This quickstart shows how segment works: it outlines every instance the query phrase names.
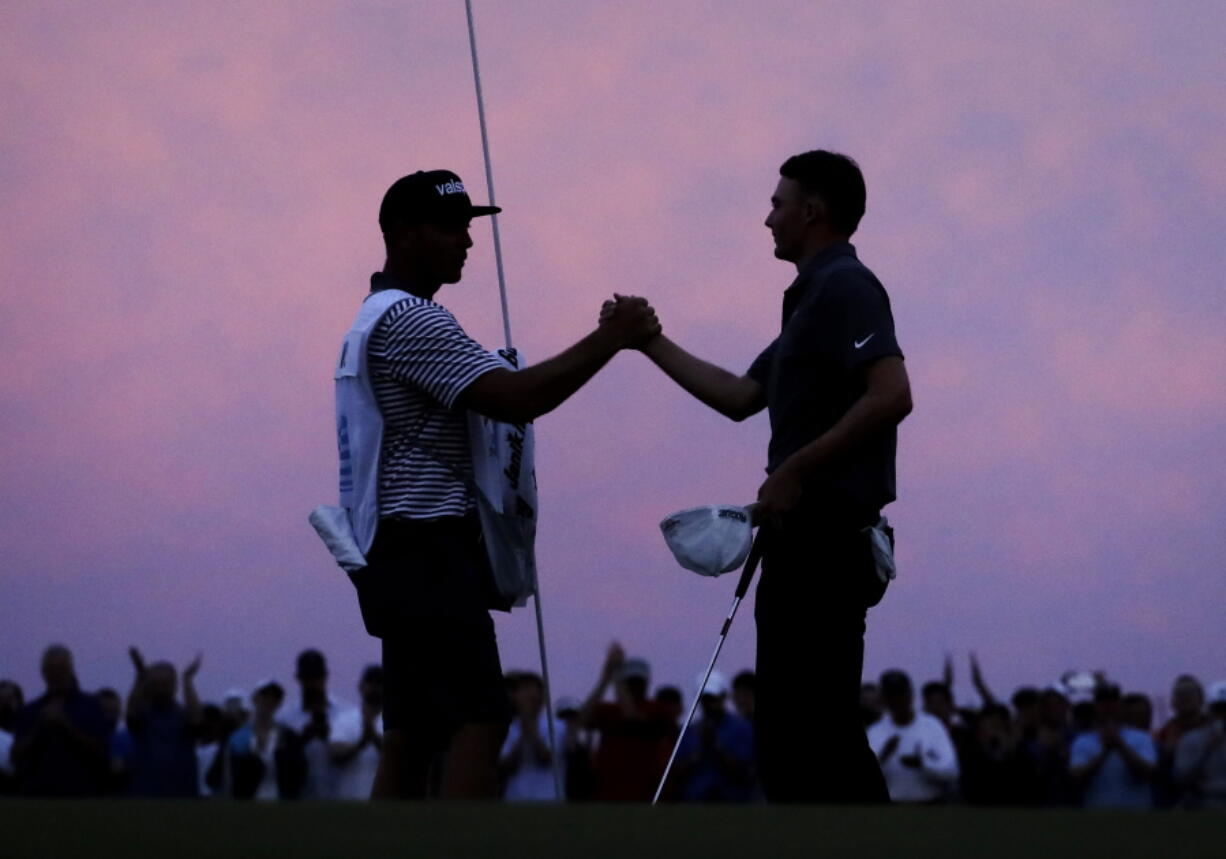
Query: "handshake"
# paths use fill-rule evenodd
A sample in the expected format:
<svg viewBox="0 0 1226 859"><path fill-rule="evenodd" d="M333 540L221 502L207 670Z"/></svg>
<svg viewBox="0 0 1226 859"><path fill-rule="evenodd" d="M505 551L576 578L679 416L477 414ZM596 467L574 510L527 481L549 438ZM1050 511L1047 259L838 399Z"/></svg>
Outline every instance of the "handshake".
<svg viewBox="0 0 1226 859"><path fill-rule="evenodd" d="M655 312L646 299L635 296L624 296L615 294L613 299L603 302L599 318L599 330L609 337L617 348L642 349L663 332Z"/></svg>

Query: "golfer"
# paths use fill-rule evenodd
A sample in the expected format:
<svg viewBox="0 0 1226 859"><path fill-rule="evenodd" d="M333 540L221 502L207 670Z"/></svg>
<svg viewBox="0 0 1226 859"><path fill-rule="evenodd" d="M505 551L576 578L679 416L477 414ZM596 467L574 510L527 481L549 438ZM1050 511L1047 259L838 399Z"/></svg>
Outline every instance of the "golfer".
<svg viewBox="0 0 1226 859"><path fill-rule="evenodd" d="M355 497L350 513L377 509L377 516L354 515L356 536L366 552L367 566L353 574L366 629L383 641L385 740L372 794L376 797L424 798L435 758L445 761L438 783L442 798L494 798L497 791L497 760L510 717L490 608L509 608L494 584L475 509L466 409L506 423L524 424L552 410L578 390L622 348L640 346L661 331L652 311L643 301L621 303L614 313L605 313L598 328L554 358L516 372L467 336L451 313L434 300L442 285L458 283L471 246L470 219L500 211L494 207L473 205L460 178L447 170L417 172L392 184L383 199L378 217L386 248L386 265L371 277L370 292L344 345L337 373L342 492ZM373 390L373 403L347 395L352 390ZM365 376L370 386L342 384Z"/></svg>
<svg viewBox="0 0 1226 859"><path fill-rule="evenodd" d="M896 427L912 409L910 391L886 291L849 244L865 210L866 189L859 166L847 156L818 150L791 157L782 166L766 223L775 241L775 257L796 265L797 277L784 293L782 331L741 377L701 360L661 334L643 348L648 357L691 395L737 422L767 408L771 427L766 480L758 491L758 520L764 529L763 575L757 591L757 673L756 736L763 789L770 802L887 802L888 796L878 763L867 743L858 710L867 608L884 595L866 528L879 522L881 509L895 498ZM611 315L623 299L604 305Z"/></svg>

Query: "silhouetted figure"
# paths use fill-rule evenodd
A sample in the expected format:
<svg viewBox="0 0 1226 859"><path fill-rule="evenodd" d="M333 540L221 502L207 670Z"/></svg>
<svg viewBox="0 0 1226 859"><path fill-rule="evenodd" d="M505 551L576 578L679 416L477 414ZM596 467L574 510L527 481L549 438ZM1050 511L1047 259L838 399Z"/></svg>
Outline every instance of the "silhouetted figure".
<svg viewBox="0 0 1226 859"><path fill-rule="evenodd" d="M295 734L278 722L277 717L285 696L283 687L276 680L266 680L257 685L252 695L251 718L232 733L227 744L229 786L223 784L219 791L240 799L268 800L296 798L300 794L305 773L300 745L293 738Z"/></svg>
<svg viewBox="0 0 1226 859"><path fill-rule="evenodd" d="M978 713L971 731L970 741L959 751L960 781L960 796L968 804L999 806L1025 804L1030 775L1027 761L1019 750L1017 735L1013 728L1008 708L999 704L989 704Z"/></svg>
<svg viewBox="0 0 1226 859"><path fill-rule="evenodd" d="M544 705L544 688L541 676L528 672L519 672L514 675L512 694L513 718L501 751L499 763L503 778L503 797L510 801L558 801L553 770L553 750L550 742L548 720ZM557 722L554 727L557 738L563 738L564 726Z"/></svg>
<svg viewBox="0 0 1226 859"><path fill-rule="evenodd" d="M1212 684L1209 690L1209 717L1206 723L1183 734L1176 745L1173 767L1173 778L1175 786L1182 791L1182 803L1187 807L1226 810L1226 681L1219 681Z"/></svg>
<svg viewBox="0 0 1226 859"><path fill-rule="evenodd" d="M913 687L908 676L902 671L893 670L882 673L879 684L886 711L882 718L867 731L868 743L879 760L892 802L932 803L945 800L956 783L959 775L956 753L945 726L936 718L926 713L915 711Z"/></svg>
<svg viewBox="0 0 1226 859"><path fill-rule="evenodd" d="M77 797L102 795L107 789L110 735L97 697L81 692L75 673L71 651L61 645L54 645L45 650L41 667L46 689L43 695L23 707L16 721L12 754L19 792L25 795Z"/></svg>
<svg viewBox="0 0 1226 859"><path fill-rule="evenodd" d="M128 793L133 747L132 737L123 721L123 701L118 692L106 686L95 694L102 709L107 726L111 736L109 747L109 784L107 792L116 795L124 795Z"/></svg>
<svg viewBox="0 0 1226 859"><path fill-rule="evenodd" d="M196 741L202 720L201 705L194 686L194 678L201 665L201 657L197 656L183 671L183 704L178 703L178 673L169 662L157 662L147 666L138 650L134 646L129 652L135 671L134 684L128 698L126 721L132 740L131 772L128 790L134 795L149 797L194 797L200 795L196 750Z"/></svg>
<svg viewBox="0 0 1226 859"><path fill-rule="evenodd" d="M339 799L361 800L370 799L383 747L383 668L376 663L365 667L358 685L360 704L341 713L332 728L329 746L332 765L336 773L335 797Z"/></svg>
<svg viewBox="0 0 1226 859"><path fill-rule="evenodd" d="M682 740L670 779L680 784L680 799L689 802L712 802L748 803L754 799L756 783L754 768L754 744L753 727L749 721L727 709L729 688L726 678L714 671L699 697L701 716L691 725Z"/></svg>
<svg viewBox="0 0 1226 859"><path fill-rule="evenodd" d="M1147 733L1125 725L1122 721L1122 704L1119 686L1104 684L1094 694L1095 726L1093 730L1081 733L1074 740L1070 754L1070 775L1082 791L1082 804L1089 808L1112 807L1147 808L1153 805L1152 782L1157 762L1156 747Z"/></svg>
<svg viewBox="0 0 1226 859"><path fill-rule="evenodd" d="M860 695L860 712L862 724L866 729L879 720L884 712L884 706L881 701L880 691L877 683L867 682L861 684Z"/></svg>
<svg viewBox="0 0 1226 859"><path fill-rule="evenodd" d="M333 725L346 707L330 697L327 691L328 670L324 655L316 649L306 649L299 654L296 665L296 678L300 687L300 697L297 703L285 705L278 718L295 736L286 740L292 745L296 742L302 758L294 764L303 768L302 788L299 797L306 799L330 799L336 796L339 773L329 752L329 744ZM283 775L289 777L289 760L282 760Z"/></svg>
<svg viewBox="0 0 1226 859"><path fill-rule="evenodd" d="M685 704L680 690L674 686L661 686L656 689L653 697L655 702L666 711L672 727L670 742L675 740L680 730L680 722L685 713Z"/></svg>
<svg viewBox="0 0 1226 859"><path fill-rule="evenodd" d="M1172 716L1154 733L1159 757L1158 770L1155 776L1155 802L1160 807L1171 807L1185 794L1185 788L1174 783L1173 770L1176 747L1184 735L1207 724L1209 719L1205 712L1205 692L1199 680L1191 675L1186 674L1178 676L1172 687L1170 698Z"/></svg>
<svg viewBox="0 0 1226 859"><path fill-rule="evenodd" d="M561 743L564 753L564 785L567 800L573 802L584 802L594 798L596 789L592 732L584 728L580 719L581 703L575 698L563 697L556 702L555 713L564 728Z"/></svg>
<svg viewBox="0 0 1226 859"><path fill-rule="evenodd" d="M638 658L627 659L620 645L615 643L610 646L599 681L583 706L580 719L584 725L599 730L600 742L596 756L597 800L646 802L651 800L669 754L668 741L674 728L667 708L647 698L651 669L645 660ZM615 702L601 701L609 687L614 689Z"/></svg>
<svg viewBox="0 0 1226 859"><path fill-rule="evenodd" d="M0 684L0 796L7 796L16 792L17 782L11 756L13 741L13 733L19 715L24 703L24 697L20 686L13 681L3 680Z"/></svg>
<svg viewBox="0 0 1226 859"><path fill-rule="evenodd" d="M756 674L751 670L743 670L735 675L732 681L731 694L732 705L736 713L752 725L755 717L756 703Z"/></svg>

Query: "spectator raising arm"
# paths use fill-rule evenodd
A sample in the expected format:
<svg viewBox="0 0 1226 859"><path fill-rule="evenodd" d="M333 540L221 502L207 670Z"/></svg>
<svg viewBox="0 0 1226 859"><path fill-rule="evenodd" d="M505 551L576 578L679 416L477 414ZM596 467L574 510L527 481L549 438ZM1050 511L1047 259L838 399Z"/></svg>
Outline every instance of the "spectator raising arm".
<svg viewBox="0 0 1226 859"><path fill-rule="evenodd" d="M985 682L976 654L972 651L970 655L970 659L972 682L981 699L983 708L989 706L999 703Z"/></svg>
<svg viewBox="0 0 1226 859"><path fill-rule="evenodd" d="M194 730L203 724L203 709L195 685L195 678L202 665L202 653L198 653L194 660L183 669L183 698L188 723Z"/></svg>

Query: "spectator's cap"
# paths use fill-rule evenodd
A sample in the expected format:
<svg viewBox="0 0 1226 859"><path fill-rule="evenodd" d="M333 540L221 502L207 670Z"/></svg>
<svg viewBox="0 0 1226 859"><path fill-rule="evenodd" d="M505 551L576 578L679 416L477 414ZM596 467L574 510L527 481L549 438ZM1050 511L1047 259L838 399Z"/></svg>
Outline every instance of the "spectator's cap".
<svg viewBox="0 0 1226 859"><path fill-rule="evenodd" d="M236 687L232 687L225 692L222 698L223 705L228 706L235 704L242 705L247 699L247 693L243 690Z"/></svg>
<svg viewBox="0 0 1226 859"><path fill-rule="evenodd" d="M649 663L644 659L640 657L632 657L626 659L622 664L619 673L619 679L624 680L632 678L639 678L649 682L651 674Z"/></svg>
<svg viewBox="0 0 1226 859"><path fill-rule="evenodd" d="M894 669L883 672L879 680L880 692L882 696L896 696L913 694L913 687L909 676L901 670Z"/></svg>
<svg viewBox="0 0 1226 859"><path fill-rule="evenodd" d="M372 663L365 667L360 679L360 683L365 684L369 683L378 684L383 684L384 674L382 665Z"/></svg>
<svg viewBox="0 0 1226 859"><path fill-rule="evenodd" d="M1207 703L1211 706L1216 705L1226 705L1226 680L1220 680L1210 684L1206 694Z"/></svg>
<svg viewBox="0 0 1226 859"><path fill-rule="evenodd" d="M501 207L473 205L463 182L456 173L446 170L417 171L398 180L384 194L379 213L379 225L385 236L396 223L444 223L470 220L472 218L501 212Z"/></svg>
<svg viewBox="0 0 1226 859"><path fill-rule="evenodd" d="M269 678L259 682L254 688L253 695L254 696L269 692L284 696L284 688L277 680Z"/></svg>
<svg viewBox="0 0 1226 859"><path fill-rule="evenodd" d="M716 576L738 568L744 563L752 544L752 516L745 507L724 505L690 508L670 515L659 524L669 548L682 568L707 576Z"/></svg>
<svg viewBox="0 0 1226 859"><path fill-rule="evenodd" d="M315 679L327 676L327 667L324 655L316 649L308 649L301 652L297 658L296 677L300 679Z"/></svg>
<svg viewBox="0 0 1226 859"><path fill-rule="evenodd" d="M555 712L558 717L565 717L571 715L577 715L581 708L581 702L575 697L565 696L558 699L555 704Z"/></svg>
<svg viewBox="0 0 1226 859"><path fill-rule="evenodd" d="M1094 700L1096 690L1100 683L1099 679L1094 674L1084 671L1071 671L1063 675L1056 687L1070 703L1076 704L1090 702Z"/></svg>
<svg viewBox="0 0 1226 859"><path fill-rule="evenodd" d="M713 671L702 690L702 695L720 696L728 694L730 687L727 679L724 675L717 671ZM698 676L698 682L702 683L702 677Z"/></svg>

